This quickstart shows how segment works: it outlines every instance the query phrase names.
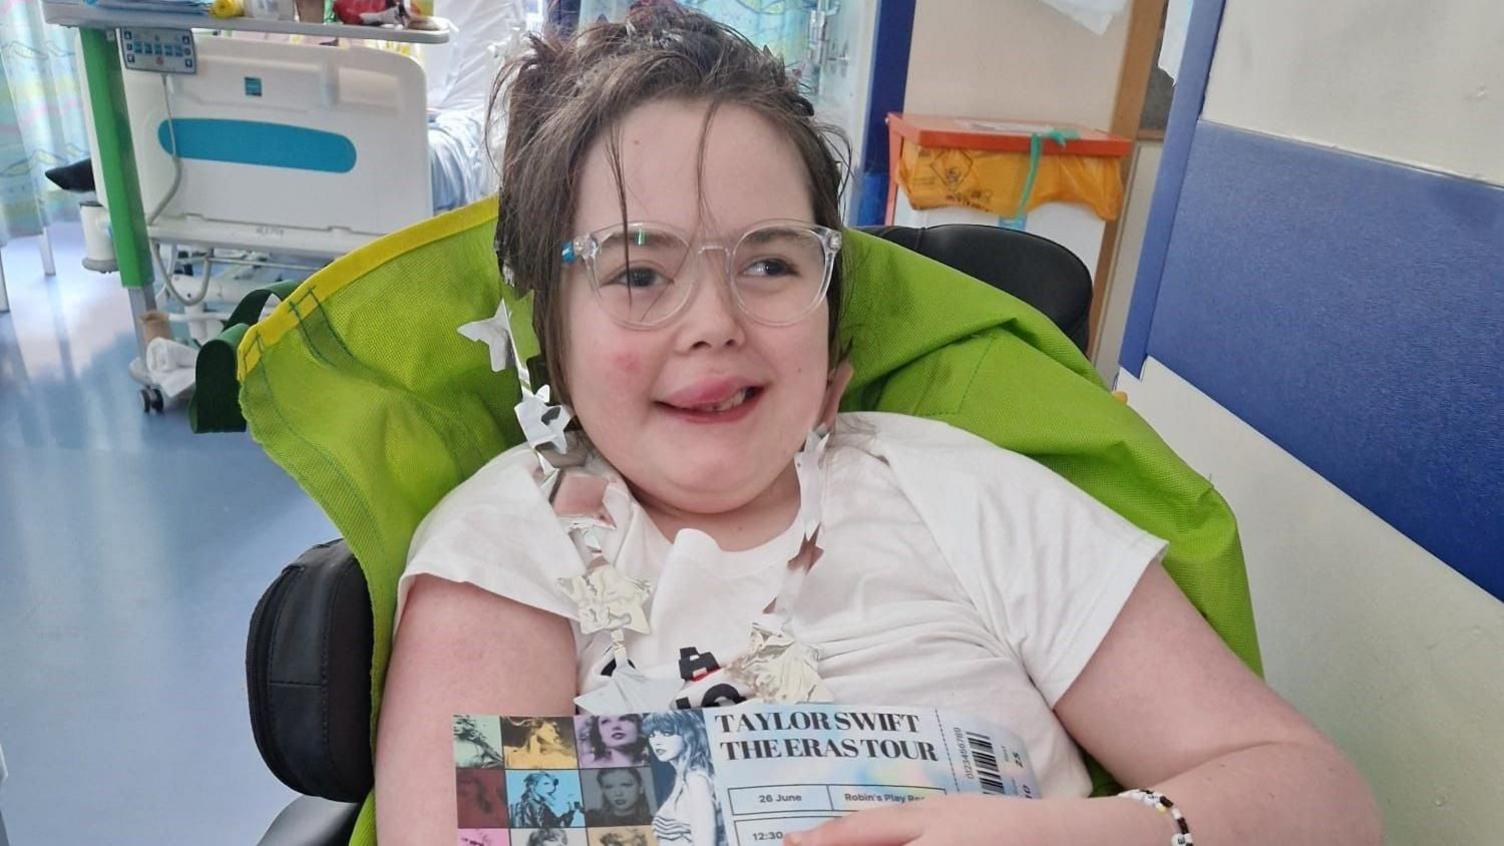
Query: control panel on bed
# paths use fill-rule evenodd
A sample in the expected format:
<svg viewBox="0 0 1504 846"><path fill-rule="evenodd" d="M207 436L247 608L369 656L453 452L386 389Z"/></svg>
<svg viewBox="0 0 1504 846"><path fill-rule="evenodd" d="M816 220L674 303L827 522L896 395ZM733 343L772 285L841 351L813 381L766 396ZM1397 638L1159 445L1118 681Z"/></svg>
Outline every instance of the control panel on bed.
<svg viewBox="0 0 1504 846"><path fill-rule="evenodd" d="M123 66L128 69L168 73L196 74L197 59L193 36L191 30L145 28L120 28L118 40L121 46Z"/></svg>

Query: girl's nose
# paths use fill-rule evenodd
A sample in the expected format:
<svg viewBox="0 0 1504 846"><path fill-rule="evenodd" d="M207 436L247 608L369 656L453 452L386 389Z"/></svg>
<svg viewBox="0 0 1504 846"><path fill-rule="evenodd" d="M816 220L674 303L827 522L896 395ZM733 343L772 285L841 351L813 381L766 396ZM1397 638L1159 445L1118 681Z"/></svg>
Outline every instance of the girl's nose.
<svg viewBox="0 0 1504 846"><path fill-rule="evenodd" d="M685 350L703 346L712 349L742 344L745 340L745 330L727 276L724 252L717 250L708 250L689 260L681 273L691 274L691 278L682 280L694 284L695 288L680 325L681 345Z"/></svg>

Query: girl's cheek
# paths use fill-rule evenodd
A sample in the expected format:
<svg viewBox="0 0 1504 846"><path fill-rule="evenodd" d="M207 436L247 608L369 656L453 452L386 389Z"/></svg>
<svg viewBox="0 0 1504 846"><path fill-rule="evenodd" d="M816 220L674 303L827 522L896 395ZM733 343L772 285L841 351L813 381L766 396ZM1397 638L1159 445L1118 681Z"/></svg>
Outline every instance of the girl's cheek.
<svg viewBox="0 0 1504 846"><path fill-rule="evenodd" d="M613 371L622 375L634 375L640 371L641 367L640 355L630 350L618 350L611 354L609 360Z"/></svg>

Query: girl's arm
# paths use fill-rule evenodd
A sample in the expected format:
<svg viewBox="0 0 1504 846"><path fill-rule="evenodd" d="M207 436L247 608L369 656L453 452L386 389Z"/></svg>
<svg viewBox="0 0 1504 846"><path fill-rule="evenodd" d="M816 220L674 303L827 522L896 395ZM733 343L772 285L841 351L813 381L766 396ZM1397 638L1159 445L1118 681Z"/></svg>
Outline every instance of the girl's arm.
<svg viewBox="0 0 1504 846"><path fill-rule="evenodd" d="M1151 786L1181 805L1197 839L1204 843L1275 844L1349 844L1363 846L1382 843L1382 822L1366 782L1335 745L1243 665L1223 643L1159 564L1147 570L1095 655L1054 709L1070 734L1128 787ZM1121 799L1112 800L1143 812L1164 826L1163 816Z"/></svg>
<svg viewBox="0 0 1504 846"><path fill-rule="evenodd" d="M1128 787L1148 787L1164 793L1183 811L1197 843L1249 846L1376 846L1382 842L1381 821L1366 783L1335 746L1265 685L1231 653L1157 563L1147 570L1092 658L1054 710L1073 738ZM1004 831L1016 831L1032 844L1166 846L1174 831L1169 816L1122 798L1003 800L984 797L949 797L895 809L863 812L785 841L798 846L884 846L910 843L995 844Z"/></svg>
<svg viewBox="0 0 1504 846"><path fill-rule="evenodd" d="M688 801L689 815L688 822L691 829L691 846L717 846L716 800L711 782L703 773L688 772L684 775L686 797Z"/></svg>
<svg viewBox="0 0 1504 846"><path fill-rule="evenodd" d="M455 713L561 715L573 713L576 659L571 628L565 619L471 586L421 575L412 584L394 646L384 689L375 750L376 825L381 842L405 844L453 844L456 830L456 792L451 720Z"/></svg>

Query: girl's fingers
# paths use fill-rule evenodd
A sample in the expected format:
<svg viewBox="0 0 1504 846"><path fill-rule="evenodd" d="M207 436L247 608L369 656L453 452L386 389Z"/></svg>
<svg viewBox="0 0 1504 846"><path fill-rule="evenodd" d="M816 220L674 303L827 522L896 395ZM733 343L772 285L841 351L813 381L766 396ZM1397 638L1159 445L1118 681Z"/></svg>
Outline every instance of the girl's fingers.
<svg viewBox="0 0 1504 846"><path fill-rule="evenodd" d="M785 837L783 846L904 846L917 838L921 833L920 821L913 815L900 808L887 808L863 811L829 822L809 831L791 834Z"/></svg>
<svg viewBox="0 0 1504 846"><path fill-rule="evenodd" d="M910 842L907 846L956 846L953 839L947 840L942 836L938 836L932 833L924 835ZM1001 839L995 839L991 841L996 846L1003 846L1012 841Z"/></svg>

